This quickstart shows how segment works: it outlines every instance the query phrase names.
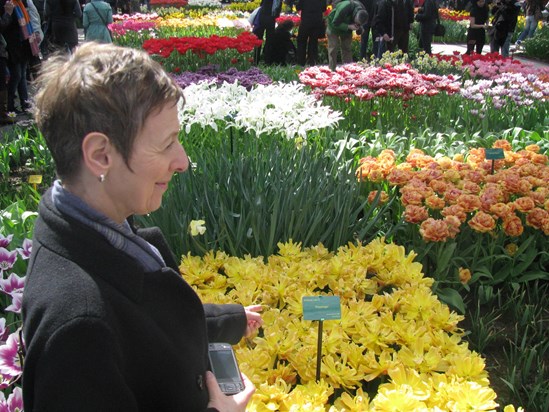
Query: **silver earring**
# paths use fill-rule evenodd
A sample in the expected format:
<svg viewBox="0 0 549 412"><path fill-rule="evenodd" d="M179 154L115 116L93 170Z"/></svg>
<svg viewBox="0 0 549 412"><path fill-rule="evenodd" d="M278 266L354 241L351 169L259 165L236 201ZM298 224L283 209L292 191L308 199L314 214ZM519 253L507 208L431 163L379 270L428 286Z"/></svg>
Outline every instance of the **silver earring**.
<svg viewBox="0 0 549 412"><path fill-rule="evenodd" d="M105 175L103 174L102 173L99 177L99 180L102 184L105 180Z"/></svg>

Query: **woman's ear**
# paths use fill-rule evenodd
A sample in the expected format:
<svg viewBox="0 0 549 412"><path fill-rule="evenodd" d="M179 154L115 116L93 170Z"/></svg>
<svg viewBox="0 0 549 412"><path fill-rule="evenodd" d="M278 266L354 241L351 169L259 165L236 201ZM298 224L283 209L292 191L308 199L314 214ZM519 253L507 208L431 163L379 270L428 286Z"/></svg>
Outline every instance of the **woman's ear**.
<svg viewBox="0 0 549 412"><path fill-rule="evenodd" d="M83 163L91 173L98 177L102 175L106 175L113 161L113 152L114 148L111 143L109 138L105 134L97 132L91 132L84 137L82 144Z"/></svg>

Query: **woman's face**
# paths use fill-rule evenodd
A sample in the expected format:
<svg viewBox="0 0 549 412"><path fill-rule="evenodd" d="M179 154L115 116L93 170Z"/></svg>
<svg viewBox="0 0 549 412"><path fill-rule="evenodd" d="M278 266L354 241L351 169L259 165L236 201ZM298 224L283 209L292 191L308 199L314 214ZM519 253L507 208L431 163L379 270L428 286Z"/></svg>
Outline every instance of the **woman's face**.
<svg viewBox="0 0 549 412"><path fill-rule="evenodd" d="M131 171L124 162L121 156L117 154L116 159L106 178L108 185L109 196L112 202L110 217L116 221L121 222L133 214L143 215L158 209L161 205L163 195L166 191L169 183L174 174L186 171L189 165L188 157L178 138L180 127L176 105L168 104L159 111L153 112L147 119L143 127L136 137L129 161Z"/></svg>

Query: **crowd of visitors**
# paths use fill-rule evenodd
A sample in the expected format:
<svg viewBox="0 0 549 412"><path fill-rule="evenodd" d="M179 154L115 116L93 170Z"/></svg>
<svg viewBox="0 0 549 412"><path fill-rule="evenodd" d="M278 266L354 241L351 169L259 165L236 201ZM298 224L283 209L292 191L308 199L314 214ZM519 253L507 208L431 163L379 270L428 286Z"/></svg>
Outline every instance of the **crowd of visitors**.
<svg viewBox="0 0 549 412"><path fill-rule="evenodd" d="M318 42L320 38L327 38L328 59L330 68L335 69L337 62L346 63L352 61L351 41L353 32L360 35L360 59L367 59L372 55L376 58L380 58L384 52L400 50L404 53L408 53L412 26L415 20L419 23L418 43L420 49L432 55L432 41L440 24L439 9L442 3L446 7L467 10L471 14L467 34L467 54L482 53L488 39L490 51L500 53L505 57L509 56L513 34L517 25L518 16L523 12L526 19L525 27L518 37L515 47L520 47L523 40L532 37L542 17L543 9L549 7L548 0L357 0L296 0L295 6L296 11L301 13L301 20L297 36L297 49L292 43L292 35L274 36L277 19L280 15L282 0L263 0L254 21L253 30L258 37L265 40L263 51L256 49L255 62L263 61L268 64L287 64L295 49L298 57L292 62L301 65L315 65L318 60ZM271 50L276 50L281 58L273 59ZM293 0L285 0L290 7L294 4ZM331 5L331 11L326 13L327 5Z"/></svg>
<svg viewBox="0 0 549 412"><path fill-rule="evenodd" d="M255 49L254 63L313 65L318 63L318 43L321 38L327 38L329 67L334 70L338 62L347 63L353 60L351 45L353 31L360 35L360 59L380 58L385 51L401 50L404 54L408 52L413 21L419 22L418 44L421 50L431 55L433 37L439 18L439 6L442 0L263 0L251 19L253 33L263 40L263 46ZM113 21L113 13L127 12L141 4L149 7L149 0L0 0L0 124L9 124L15 121L13 114L26 114L30 108L28 82L33 80L42 61L55 51L73 53L78 43L77 21L81 22L86 40L107 43L113 42L109 26ZM525 25L515 44L518 49L524 40L533 36L545 9L549 6L548 0L447 0L443 5L471 12L467 37L467 53L482 53L488 38L490 51L509 57L513 35L516 29L518 17L522 12L525 17ZM297 35L293 35L294 25L291 21L276 22L283 8L285 2L302 15ZM331 12L325 12L331 4Z"/></svg>

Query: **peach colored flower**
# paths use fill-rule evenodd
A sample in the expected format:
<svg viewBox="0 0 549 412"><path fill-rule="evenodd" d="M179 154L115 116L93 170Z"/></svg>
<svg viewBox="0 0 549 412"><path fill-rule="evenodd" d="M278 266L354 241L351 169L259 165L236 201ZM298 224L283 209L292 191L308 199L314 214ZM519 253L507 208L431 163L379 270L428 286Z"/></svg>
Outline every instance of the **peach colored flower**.
<svg viewBox="0 0 549 412"><path fill-rule="evenodd" d="M401 189L401 201L403 205L422 205L424 198L422 192L417 186L411 185L407 185Z"/></svg>
<svg viewBox="0 0 549 412"><path fill-rule="evenodd" d="M409 171L397 169L393 169L388 175L387 177L387 181L392 185L402 186L410 181L414 174Z"/></svg>
<svg viewBox="0 0 549 412"><path fill-rule="evenodd" d="M442 180L431 180L429 183L429 187L431 187L435 192L439 194L443 194L448 188L449 184Z"/></svg>
<svg viewBox="0 0 549 412"><path fill-rule="evenodd" d="M544 187L540 187L535 190L536 191L530 191L532 192L528 193L528 197L532 198L537 206L543 206L545 202L549 197L549 189Z"/></svg>
<svg viewBox="0 0 549 412"><path fill-rule="evenodd" d="M469 220L468 225L473 229L477 231L482 233L486 233L494 230L496 226L496 222L494 218L490 215L484 212L479 211Z"/></svg>
<svg viewBox="0 0 549 412"><path fill-rule="evenodd" d="M515 207L514 203L497 203L491 206L489 211L493 214L502 219L504 219L511 214L515 212Z"/></svg>
<svg viewBox="0 0 549 412"><path fill-rule="evenodd" d="M518 216L513 214L511 215L507 215L503 220L503 228L505 232L508 236L517 237L523 233L524 229L522 222Z"/></svg>
<svg viewBox="0 0 549 412"><path fill-rule="evenodd" d="M513 202L517 210L524 213L528 212L535 208L535 204L534 200L530 197L524 196L526 197L522 197L518 198Z"/></svg>
<svg viewBox="0 0 549 412"><path fill-rule="evenodd" d="M459 279L462 284L467 284L470 280L472 276L471 275L471 271L468 269L461 267L459 269Z"/></svg>
<svg viewBox="0 0 549 412"><path fill-rule="evenodd" d="M456 217L463 223L467 220L467 215L464 210L460 205L455 204L455 205L448 206L444 208L441 212L441 214L445 217L454 216Z"/></svg>
<svg viewBox="0 0 549 412"><path fill-rule="evenodd" d="M463 208L465 212L471 212L480 209L481 205L481 203L480 199L477 195L467 194L462 194L457 198L456 203L459 204Z"/></svg>
<svg viewBox="0 0 549 412"><path fill-rule="evenodd" d="M413 167L421 169L430 163L435 162L434 158L425 154L422 150L418 149L412 149L406 158L406 161L412 165Z"/></svg>
<svg viewBox="0 0 549 412"><path fill-rule="evenodd" d="M549 219L549 212L539 208L534 208L527 214L526 219L526 224L536 229L541 230Z"/></svg>
<svg viewBox="0 0 549 412"><path fill-rule="evenodd" d="M531 155L531 161L534 163L544 165L548 163L549 161L549 159L547 155L537 154L538 153Z"/></svg>
<svg viewBox="0 0 549 412"><path fill-rule="evenodd" d="M463 192L459 189L454 187L450 187L444 194L444 199L445 199L447 203L452 204L456 203L458 198L462 193Z"/></svg>
<svg viewBox="0 0 549 412"><path fill-rule="evenodd" d="M527 145L525 148L525 150L532 152L539 153L540 149L540 146L535 144L530 144L532 145Z"/></svg>
<svg viewBox="0 0 549 412"><path fill-rule="evenodd" d="M429 216L427 209L423 206L413 205L411 204L406 206L404 213L404 220L410 223L417 224L426 220Z"/></svg>
<svg viewBox="0 0 549 412"><path fill-rule="evenodd" d="M449 233L448 226L443 220L436 220L432 218L428 218L428 219L422 222L419 230L421 235L425 241L429 241L438 242L445 241L449 237Z"/></svg>
<svg viewBox="0 0 549 412"><path fill-rule="evenodd" d="M457 162L463 162L464 160L464 155L460 153L454 155L453 160Z"/></svg>
<svg viewBox="0 0 549 412"><path fill-rule="evenodd" d="M448 229L450 238L455 238L456 236L460 231L461 223L462 223L460 219L455 215L449 215L444 218L445 223L446 222Z"/></svg>
<svg viewBox="0 0 549 412"><path fill-rule="evenodd" d="M425 199L425 205L431 209L438 210L443 208L446 206L446 202L441 198L435 195L431 195Z"/></svg>
<svg viewBox="0 0 549 412"><path fill-rule="evenodd" d="M474 148L470 149L469 154L466 161L474 167L484 162L485 158L485 152L484 148Z"/></svg>
<svg viewBox="0 0 549 412"><path fill-rule="evenodd" d="M384 204L388 202L389 196L385 191L381 191L378 200L378 204ZM379 191L375 190L370 192L367 200L371 205L374 201L377 195L378 192Z"/></svg>
<svg viewBox="0 0 549 412"><path fill-rule="evenodd" d="M473 170L462 170L460 173L461 177L463 180L467 180L475 183L480 184L484 182L486 177L486 173L482 170L477 169Z"/></svg>
<svg viewBox="0 0 549 412"><path fill-rule="evenodd" d="M481 187L476 183L471 181L464 181L462 186L461 189L465 192L471 194L477 194L481 191Z"/></svg>
<svg viewBox="0 0 549 412"><path fill-rule="evenodd" d="M500 148L504 150L505 151L512 151L512 149L511 145L508 141L503 139L500 139L495 141L492 147L495 148Z"/></svg>
<svg viewBox="0 0 549 412"><path fill-rule="evenodd" d="M460 172L454 169L445 170L443 175L445 180L451 182L455 183L459 181L461 178Z"/></svg>
<svg viewBox="0 0 549 412"><path fill-rule="evenodd" d="M441 168L444 169L449 169L453 167L454 161L448 157L447 156L443 156L443 157L437 159L436 161Z"/></svg>

